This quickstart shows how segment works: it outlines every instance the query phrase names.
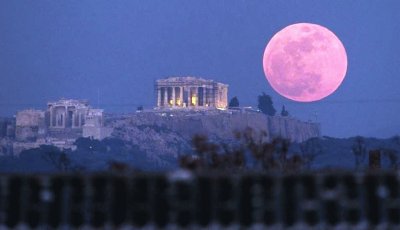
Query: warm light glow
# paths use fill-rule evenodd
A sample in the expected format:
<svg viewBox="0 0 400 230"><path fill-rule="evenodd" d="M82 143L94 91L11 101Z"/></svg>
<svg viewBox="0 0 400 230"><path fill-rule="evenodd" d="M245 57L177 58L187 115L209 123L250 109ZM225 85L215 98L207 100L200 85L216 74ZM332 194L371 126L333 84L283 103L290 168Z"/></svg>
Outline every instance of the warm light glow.
<svg viewBox="0 0 400 230"><path fill-rule="evenodd" d="M181 101L178 97L178 99L176 99L176 104L180 106L181 106Z"/></svg>
<svg viewBox="0 0 400 230"><path fill-rule="evenodd" d="M170 105L173 105L174 100L173 102L172 98L169 102Z"/></svg>
<svg viewBox="0 0 400 230"><path fill-rule="evenodd" d="M332 94L341 84L345 76L347 69L347 56L344 46L335 34L326 28L319 25L307 23L298 23L286 27L274 35L268 44L264 52L263 63L264 70L266 77L272 88L285 97L296 101L305 102L318 101Z"/></svg>
<svg viewBox="0 0 400 230"><path fill-rule="evenodd" d="M196 105L197 103L197 97L196 96L192 96L191 99L191 103L192 105Z"/></svg>

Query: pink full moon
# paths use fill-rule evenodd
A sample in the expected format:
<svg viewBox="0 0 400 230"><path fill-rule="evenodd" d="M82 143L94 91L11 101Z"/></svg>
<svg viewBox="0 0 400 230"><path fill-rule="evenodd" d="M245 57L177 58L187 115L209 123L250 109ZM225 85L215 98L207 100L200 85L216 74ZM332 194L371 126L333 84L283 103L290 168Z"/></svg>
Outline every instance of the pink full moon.
<svg viewBox="0 0 400 230"><path fill-rule="evenodd" d="M325 27L316 24L306 23L299 23L285 27L273 36L266 47L263 58L263 64L264 72L268 81L274 89L281 95L292 100L302 102L309 102L321 100L334 92L341 84L344 79L347 69L347 57L345 49L343 45L336 35Z"/></svg>

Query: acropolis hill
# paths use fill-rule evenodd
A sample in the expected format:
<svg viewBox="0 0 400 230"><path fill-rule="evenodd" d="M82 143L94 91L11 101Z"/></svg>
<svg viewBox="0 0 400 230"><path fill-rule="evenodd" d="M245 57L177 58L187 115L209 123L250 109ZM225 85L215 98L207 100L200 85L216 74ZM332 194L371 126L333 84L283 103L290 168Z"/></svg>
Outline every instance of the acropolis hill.
<svg viewBox="0 0 400 230"><path fill-rule="evenodd" d="M313 137L320 137L320 132L319 125L315 123L305 122L300 121L294 118L277 116L271 117L258 112L242 109L244 110L235 110L183 111L140 112L127 116L123 116L113 119L109 119L110 125L114 129L113 136L138 145L145 150L153 154L157 154L154 149L160 150L162 154L182 154L186 149L190 148L191 137L196 134L203 134L208 136L211 140L229 142L235 141L234 131L241 131L248 127L252 128L255 131L267 131L269 137L282 137L291 139L294 142L301 142Z"/></svg>
<svg viewBox="0 0 400 230"><path fill-rule="evenodd" d="M109 137L118 138L137 146L144 152L150 154L165 154L176 156L190 149L190 140L194 134L203 134L216 141L234 141L233 133L249 127L256 131L261 130L266 132L269 138L278 137L287 138L294 142L301 142L313 137L320 137L320 126L316 123L301 121L293 117L267 116L257 110L248 107L236 108L227 108L228 102L228 85L211 80L193 77L171 77L155 81L155 108L148 108L125 115L112 114L105 116L102 109L93 109L88 102L83 100L64 99L57 101L49 102L46 110L29 109L18 112L15 120L0 120L0 135L3 154L17 154L26 149L33 148L43 145L54 145L60 148L74 148L74 141L82 136L100 140Z"/></svg>

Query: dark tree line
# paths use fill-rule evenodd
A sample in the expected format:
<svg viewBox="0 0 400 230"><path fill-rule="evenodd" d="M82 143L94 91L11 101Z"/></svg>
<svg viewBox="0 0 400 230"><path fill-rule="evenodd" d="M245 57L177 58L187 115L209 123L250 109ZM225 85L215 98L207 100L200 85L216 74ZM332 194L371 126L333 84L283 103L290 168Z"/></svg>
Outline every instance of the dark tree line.
<svg viewBox="0 0 400 230"><path fill-rule="evenodd" d="M400 165L398 157L398 153L396 150L389 148L376 148L368 149L366 141L364 137L357 136L354 141L352 148L352 152L355 158L355 170L362 170L362 166L364 165L368 155L369 169L377 169L381 168L381 158L386 158L389 162L389 169L398 170Z"/></svg>
<svg viewBox="0 0 400 230"><path fill-rule="evenodd" d="M232 98L229 103L228 107L231 108L239 107L239 101L237 97L236 96Z"/></svg>
<svg viewBox="0 0 400 230"><path fill-rule="evenodd" d="M262 94L257 97L258 101L257 108L263 113L270 116L275 116L276 114L276 110L274 107L273 102L271 96L266 94L263 92ZM240 106L239 101L237 97L235 95L230 101L228 107L231 108L235 108ZM286 110L285 106L283 106L280 115L281 113L281 116L285 117L289 116L289 112Z"/></svg>
<svg viewBox="0 0 400 230"><path fill-rule="evenodd" d="M290 144L289 140L281 138L276 138L270 141L268 140L266 132L256 132L249 127L243 131L234 133L238 144L215 143L209 140L206 136L200 135L196 135L192 140L192 144L194 149L195 155L188 155L182 156L179 160L180 167L186 169L197 171L213 171L213 170L225 172L242 172L248 170L259 170L267 172L295 172L301 170L305 164L303 157L296 154L289 156L288 152Z"/></svg>
<svg viewBox="0 0 400 230"><path fill-rule="evenodd" d="M270 116L274 116L276 113L276 111L273 105L273 102L271 96L267 95L263 92L261 96L260 94L258 97L258 107L261 112L265 114Z"/></svg>

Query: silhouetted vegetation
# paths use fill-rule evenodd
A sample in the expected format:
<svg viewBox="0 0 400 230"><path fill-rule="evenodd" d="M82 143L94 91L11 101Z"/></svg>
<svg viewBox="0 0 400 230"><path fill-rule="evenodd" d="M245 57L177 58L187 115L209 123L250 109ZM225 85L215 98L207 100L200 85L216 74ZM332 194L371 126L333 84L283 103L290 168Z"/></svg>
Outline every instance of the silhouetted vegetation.
<svg viewBox="0 0 400 230"><path fill-rule="evenodd" d="M119 173L128 173L135 172L139 170L159 170L166 167L176 167L176 160L167 159L164 161L159 157L151 157L146 154L136 145L117 138L107 138L100 141L89 138L78 138L75 142L76 149L60 149L54 146L48 145L43 145L37 148L22 151L18 157L6 157L2 158L2 172L12 172L16 171L25 172L80 172L103 171L109 171Z"/></svg>
<svg viewBox="0 0 400 230"><path fill-rule="evenodd" d="M286 109L284 105L283 104L281 112L281 116L285 117L289 116L289 113Z"/></svg>
<svg viewBox="0 0 400 230"><path fill-rule="evenodd" d="M320 171L351 170L356 169L360 171L371 170L399 170L399 149L400 143L397 137L384 140L360 137L345 139L331 138L327 137L310 139L301 143L290 143L287 139L276 138L271 140L265 132L257 132L250 129L235 133L235 139L226 139L222 141L213 137L198 135L192 139L192 155L181 155L180 152L189 153L191 149L187 146L178 151L177 155L157 153L151 155L146 153L140 146L131 142L116 138L107 138L101 141L88 138L78 138L75 143L76 148L61 150L54 146L41 146L37 148L22 151L18 156L3 156L0 166L2 172L75 172L108 171L120 173L130 173L138 170L149 171L171 170L180 167L196 171L219 171L231 173L236 173L249 171L268 172L296 172L306 170Z"/></svg>
<svg viewBox="0 0 400 230"><path fill-rule="evenodd" d="M70 170L71 162L66 153L64 152L48 152L44 154L43 153L43 158L51 163L57 170L65 172Z"/></svg>
<svg viewBox="0 0 400 230"><path fill-rule="evenodd" d="M315 159L318 155L322 154L322 147L318 138L312 138L298 145L300 145L301 157L302 155L304 165L306 169L311 169L311 164Z"/></svg>
<svg viewBox="0 0 400 230"><path fill-rule="evenodd" d="M395 149L382 147L367 148L367 145L364 137L357 136L354 141L352 148L353 155L355 156L355 169L360 171L363 164L365 167L365 160L367 155L369 156L368 161L368 167L363 169L376 170L383 168L386 169L397 170L400 164L398 157L398 153ZM386 168L382 165L386 160Z"/></svg>
<svg viewBox="0 0 400 230"><path fill-rule="evenodd" d="M41 154L42 158L53 166L59 171L68 171L70 168L70 160L65 153L56 147L54 146L43 145L38 148L32 149L27 151L28 155L30 150L31 153L37 153L38 155Z"/></svg>
<svg viewBox="0 0 400 230"><path fill-rule="evenodd" d="M360 168L361 163L365 160L367 154L367 150L365 144L364 138L359 136L357 136L355 140L355 142L352 147L352 151L355 157L355 162L356 170L359 170Z"/></svg>
<svg viewBox="0 0 400 230"><path fill-rule="evenodd" d="M229 108L239 107L239 101L237 97L236 96L232 98L229 103Z"/></svg>
<svg viewBox="0 0 400 230"><path fill-rule="evenodd" d="M248 127L245 131L235 133L235 137L237 141L236 145L232 144L230 145L223 143L213 143L205 135L197 135L193 137L192 144L195 152L195 156L187 155L181 157L179 162L181 167L187 169L197 171L212 170L236 172L247 170L254 170L270 172L295 172L303 169L304 163L303 157L297 154L290 156L288 153L290 144L289 140L281 138L276 138L269 142L266 132L256 132Z"/></svg>
<svg viewBox="0 0 400 230"><path fill-rule="evenodd" d="M262 113L263 113L270 116L274 116L276 113L276 111L273 105L273 102L271 96L267 95L263 92L261 96L260 94L258 97L258 107Z"/></svg>
<svg viewBox="0 0 400 230"><path fill-rule="evenodd" d="M122 140L117 138L106 138L101 141L89 138L80 138L75 141L77 148L73 153L76 155L81 155L82 157L86 157L86 159L90 159L94 162L100 162L102 168L113 172L122 173L135 172L140 170L138 169L150 169L157 168L157 162L152 162L152 159L140 150L139 146L133 144Z"/></svg>
<svg viewBox="0 0 400 230"><path fill-rule="evenodd" d="M105 146L101 141L89 138L78 138L75 142L76 147L77 145L77 150L79 151L91 153L100 152L104 152L106 151L106 147Z"/></svg>
<svg viewBox="0 0 400 230"><path fill-rule="evenodd" d="M399 169L399 163L398 154L396 150L392 149L381 149L383 155L387 157L389 159L390 165L389 164L390 169L396 170Z"/></svg>
<svg viewBox="0 0 400 230"><path fill-rule="evenodd" d="M312 138L304 142L291 144L289 140L281 138L274 138L270 140L265 132L256 132L248 127L243 131L235 133L235 141L228 143L224 143L210 140L207 136L201 135L194 136L192 140L194 155L184 155L179 158L179 167L198 172L204 172L213 171L234 173L248 171L277 172L284 173L297 172L307 170L330 170L325 167L319 169L314 166L319 164L316 160L318 156L329 154L340 154L336 157L342 157L343 152L331 152L329 146L324 146L325 140L318 138ZM371 145L372 148L367 148L367 144L365 138L361 137L356 137L352 142L344 145L353 153L355 160L355 170L397 170L400 165L397 149L388 147L379 147ZM345 168L330 168L336 170L342 170ZM370 163L368 168L367 160ZM369 152L369 160L367 158Z"/></svg>

